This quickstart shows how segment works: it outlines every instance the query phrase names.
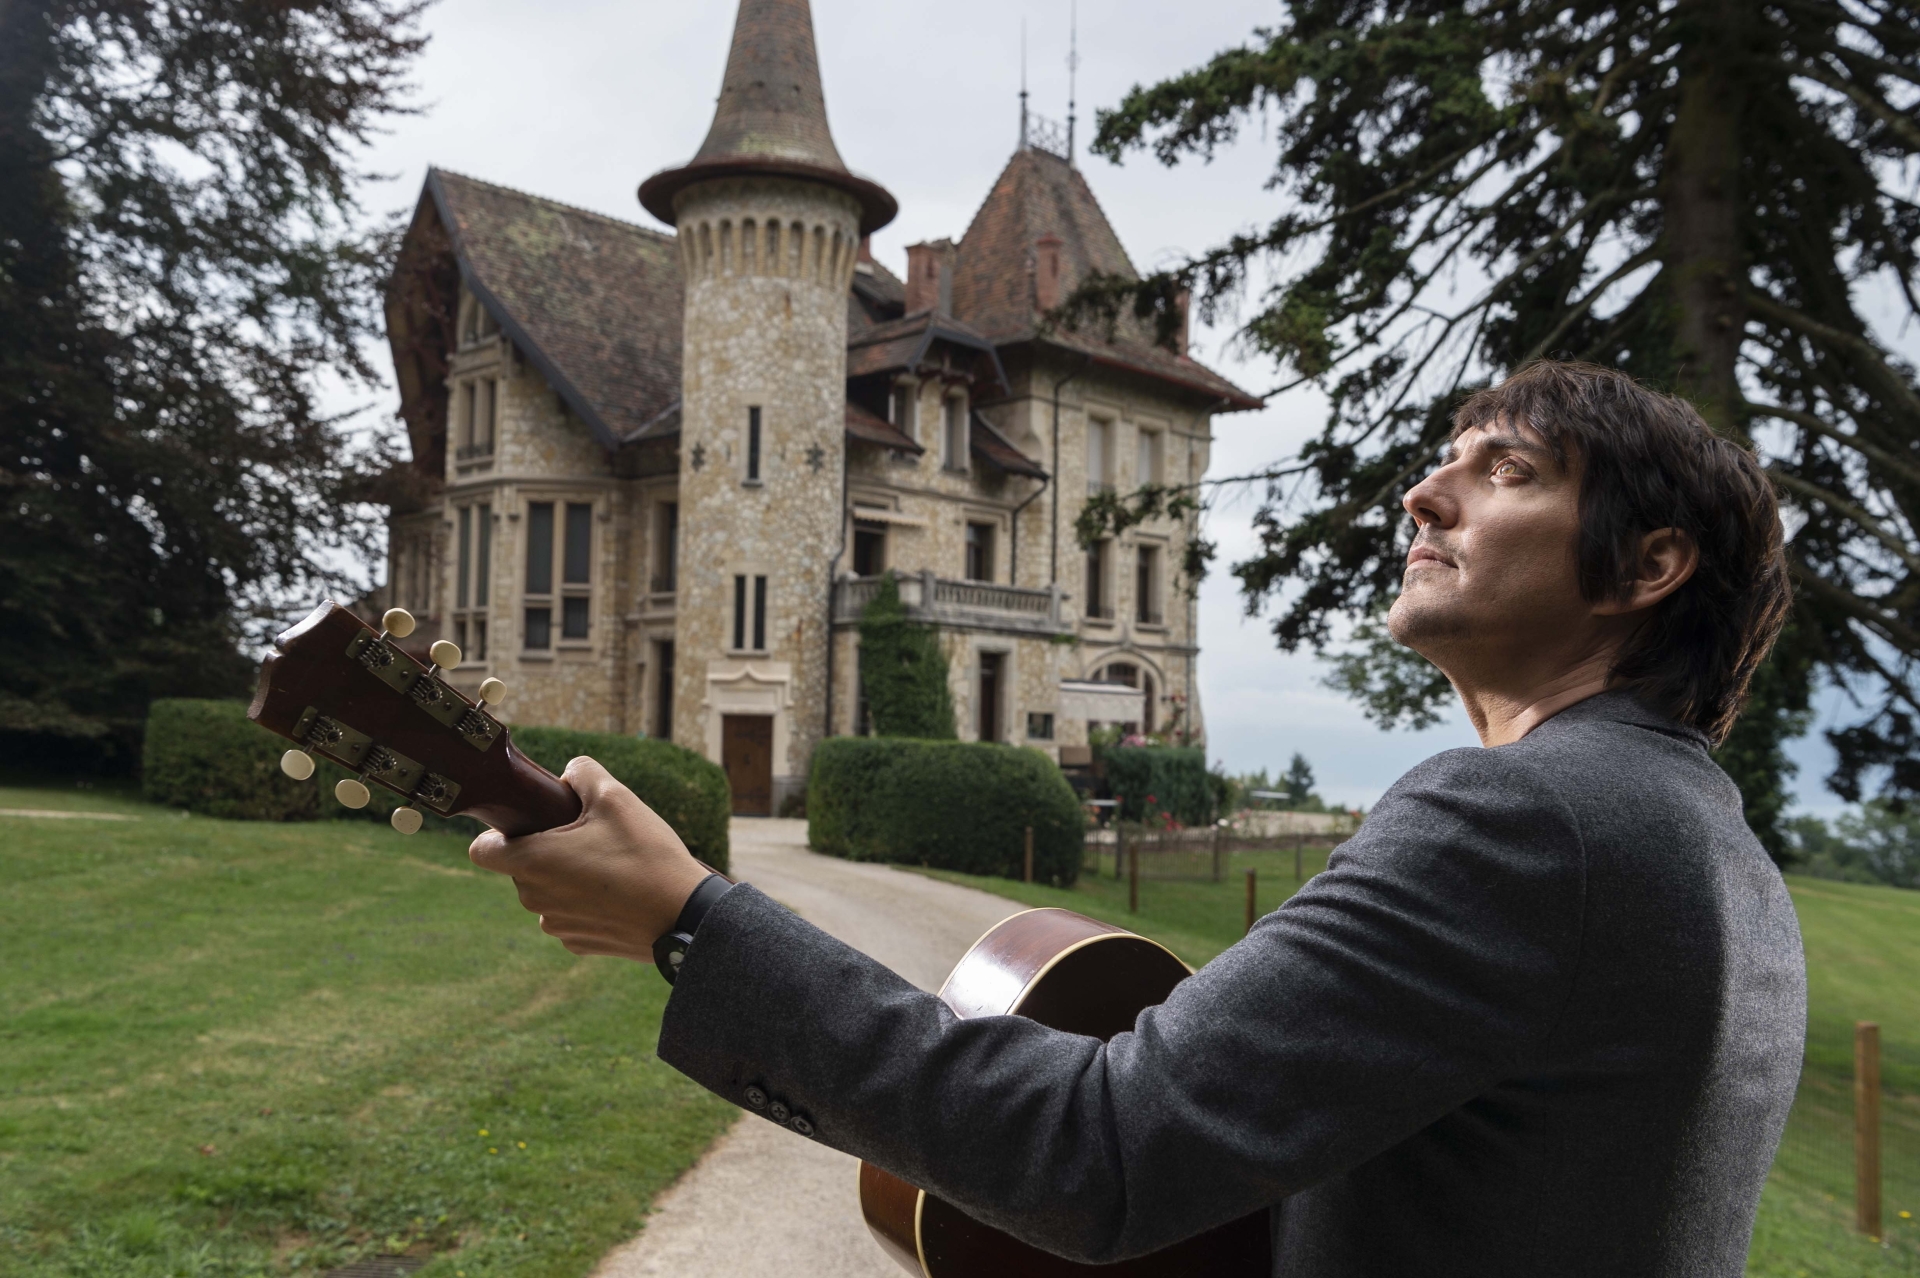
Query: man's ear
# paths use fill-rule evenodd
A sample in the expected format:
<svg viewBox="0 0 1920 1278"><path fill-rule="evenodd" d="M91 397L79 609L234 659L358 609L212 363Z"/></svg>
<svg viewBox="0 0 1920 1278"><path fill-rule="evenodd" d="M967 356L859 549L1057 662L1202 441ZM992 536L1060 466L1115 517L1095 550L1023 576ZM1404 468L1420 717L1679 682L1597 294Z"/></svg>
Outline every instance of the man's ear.
<svg viewBox="0 0 1920 1278"><path fill-rule="evenodd" d="M1683 529L1665 528L1643 535L1635 560L1629 565L1632 576L1622 597L1602 602L1594 610L1597 615L1621 615L1652 608L1690 579L1699 565L1699 550L1692 538Z"/></svg>

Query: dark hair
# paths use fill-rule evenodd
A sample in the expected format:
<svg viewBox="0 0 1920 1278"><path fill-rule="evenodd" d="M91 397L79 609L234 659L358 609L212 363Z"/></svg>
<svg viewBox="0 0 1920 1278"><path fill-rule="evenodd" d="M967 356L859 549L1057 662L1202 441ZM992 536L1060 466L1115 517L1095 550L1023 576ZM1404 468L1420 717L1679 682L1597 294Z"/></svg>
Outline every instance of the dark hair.
<svg viewBox="0 0 1920 1278"><path fill-rule="evenodd" d="M1792 601L1776 497L1752 451L1713 432L1686 400L1647 390L1622 372L1583 362L1538 361L1470 397L1455 414L1452 436L1498 421L1523 423L1539 434L1562 464L1575 457L1581 463L1579 571L1581 595L1592 602L1629 594L1643 535L1676 527L1692 539L1700 554L1694 576L1661 602L1619 653L1611 673L1611 685L1632 691L1646 706L1704 733L1717 745L1725 739L1746 701L1754 671L1770 650Z"/></svg>

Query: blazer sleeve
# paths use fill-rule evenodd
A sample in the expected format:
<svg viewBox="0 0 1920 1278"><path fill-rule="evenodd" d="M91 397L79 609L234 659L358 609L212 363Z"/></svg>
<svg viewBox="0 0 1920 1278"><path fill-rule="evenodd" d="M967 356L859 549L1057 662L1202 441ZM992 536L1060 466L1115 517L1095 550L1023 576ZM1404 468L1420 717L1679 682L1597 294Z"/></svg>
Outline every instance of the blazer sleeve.
<svg viewBox="0 0 1920 1278"><path fill-rule="evenodd" d="M1496 749L1448 751L1408 773L1302 891L1109 1042L1052 1030L1018 1017L956 1018L941 1002L742 884L714 906L687 955L662 1023L659 1057L727 1099L798 1116L795 1129L870 1161L1028 1243L1081 1262L1106 1263L1148 1252L1264 1207L1386 1150L1523 1066L1551 1033L1578 966L1586 871L1571 809L1520 761Z"/></svg>

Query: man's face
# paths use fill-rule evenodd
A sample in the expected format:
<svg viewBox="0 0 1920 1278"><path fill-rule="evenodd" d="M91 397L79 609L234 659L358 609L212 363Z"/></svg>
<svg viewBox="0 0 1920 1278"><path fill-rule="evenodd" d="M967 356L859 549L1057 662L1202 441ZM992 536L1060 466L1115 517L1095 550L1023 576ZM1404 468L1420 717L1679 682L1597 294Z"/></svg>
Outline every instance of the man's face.
<svg viewBox="0 0 1920 1278"><path fill-rule="evenodd" d="M1465 432L1454 442L1443 465L1409 492L1402 503L1419 525L1404 574L1402 591L1388 616L1391 634L1456 677L1489 661L1534 660L1563 648L1588 628L1592 609L1579 595L1577 568L1579 477L1577 466L1557 463L1542 439L1527 425L1497 422Z"/></svg>

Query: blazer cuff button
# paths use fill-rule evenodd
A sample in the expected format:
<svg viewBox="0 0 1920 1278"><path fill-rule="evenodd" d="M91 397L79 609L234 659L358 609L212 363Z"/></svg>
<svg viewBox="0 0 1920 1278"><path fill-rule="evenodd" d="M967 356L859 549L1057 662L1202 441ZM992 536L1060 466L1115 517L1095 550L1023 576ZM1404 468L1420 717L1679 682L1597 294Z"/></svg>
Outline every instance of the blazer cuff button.
<svg viewBox="0 0 1920 1278"><path fill-rule="evenodd" d="M786 1104L778 1100L773 1100L767 1108L767 1116L774 1122L783 1126L787 1124L791 1116L791 1111Z"/></svg>
<svg viewBox="0 0 1920 1278"><path fill-rule="evenodd" d="M804 1137L810 1138L816 1133L813 1125L804 1115L794 1114L789 1125L792 1131Z"/></svg>
<svg viewBox="0 0 1920 1278"><path fill-rule="evenodd" d="M755 1110L764 1109L768 1104L768 1095L763 1089L757 1086L748 1086L745 1090L745 1098L748 1105Z"/></svg>

